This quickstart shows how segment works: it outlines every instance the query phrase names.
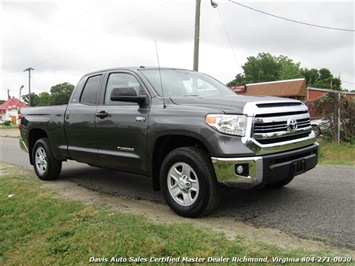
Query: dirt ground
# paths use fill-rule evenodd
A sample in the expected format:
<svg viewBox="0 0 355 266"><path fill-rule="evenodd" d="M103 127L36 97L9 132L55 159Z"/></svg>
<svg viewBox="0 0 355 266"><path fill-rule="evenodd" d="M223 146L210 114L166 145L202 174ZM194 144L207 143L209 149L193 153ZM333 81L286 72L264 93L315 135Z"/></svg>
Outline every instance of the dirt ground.
<svg viewBox="0 0 355 266"><path fill-rule="evenodd" d="M43 184L43 187L51 190L57 193L58 197L75 200L79 200L89 204L110 206L115 211L143 215L155 223L189 223L199 227L203 227L218 232L222 232L231 240L239 236L244 237L288 249L303 249L309 251L332 250L333 254L328 255L339 256L339 249L327 245L322 242L303 239L277 229L263 228L258 228L236 220L232 218L216 217L206 217L195 219L184 218L173 213L167 205L150 201L133 199L123 196L119 196L92 191L80 186L76 183L61 179ZM15 138L19 137L19 132L17 128L11 129L0 129L0 136ZM355 258L355 252L351 250L346 250L344 255L350 256Z"/></svg>
<svg viewBox="0 0 355 266"><path fill-rule="evenodd" d="M44 184L43 187L57 192L58 197L82 201L89 204L110 206L113 210L127 213L143 215L154 223L189 223L199 227L203 227L218 232L224 233L228 238L232 240L236 237L240 236L288 249L304 249L308 251L333 250L335 256L339 255L335 249L320 242L302 239L292 235L287 234L277 229L261 228L257 228L235 220L226 218L213 218L205 217L197 219L193 219L181 217L172 212L167 205L159 204L153 202L103 194L89 190L69 181L61 180ZM354 257L355 253L350 251L348 255Z"/></svg>
<svg viewBox="0 0 355 266"><path fill-rule="evenodd" d="M15 128L4 129L0 128L0 136L3 137L11 137L16 138L20 136L20 132L19 129L14 127Z"/></svg>

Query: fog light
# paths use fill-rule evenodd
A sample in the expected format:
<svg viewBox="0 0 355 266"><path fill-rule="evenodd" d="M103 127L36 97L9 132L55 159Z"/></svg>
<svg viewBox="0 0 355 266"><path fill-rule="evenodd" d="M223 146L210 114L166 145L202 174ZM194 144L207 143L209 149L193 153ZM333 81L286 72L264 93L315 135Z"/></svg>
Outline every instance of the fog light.
<svg viewBox="0 0 355 266"><path fill-rule="evenodd" d="M243 170L244 170L242 165L239 165L236 170L236 171L240 176L243 172Z"/></svg>
<svg viewBox="0 0 355 266"><path fill-rule="evenodd" d="M249 175L249 164L245 163L246 164L235 164L235 173L236 175L248 177Z"/></svg>

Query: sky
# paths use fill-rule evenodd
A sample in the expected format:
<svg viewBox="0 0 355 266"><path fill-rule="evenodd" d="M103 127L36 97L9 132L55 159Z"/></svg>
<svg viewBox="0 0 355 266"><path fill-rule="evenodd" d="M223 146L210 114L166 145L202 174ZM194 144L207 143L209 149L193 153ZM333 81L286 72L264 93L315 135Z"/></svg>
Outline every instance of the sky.
<svg viewBox="0 0 355 266"><path fill-rule="evenodd" d="M31 68L31 93L49 92L52 86L65 82L75 85L83 75L89 72L112 67L133 66L158 66L158 60L161 67L193 68L193 54L195 19L195 0L168 0L64 1L8 1L0 0L1 32L1 82L0 99L7 100L7 89L12 97L19 98L20 88L24 84L22 95L29 92L29 72L23 70ZM213 0L219 4L217 8L212 7L209 0L201 0L199 71L206 73L225 83L233 80L238 73L243 73L241 66L247 62L247 58L265 52L275 56L284 55L305 68L328 68L334 76L341 78L343 88L355 91L354 19L355 5L353 1L264 1Z"/></svg>

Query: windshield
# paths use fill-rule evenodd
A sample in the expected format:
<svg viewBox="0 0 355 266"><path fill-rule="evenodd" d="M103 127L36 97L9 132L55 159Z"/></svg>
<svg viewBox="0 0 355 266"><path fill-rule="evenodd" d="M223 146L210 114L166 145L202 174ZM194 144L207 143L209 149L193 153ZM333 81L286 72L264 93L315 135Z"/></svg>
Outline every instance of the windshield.
<svg viewBox="0 0 355 266"><path fill-rule="evenodd" d="M145 76L153 87L159 96L163 96L163 92L165 97L186 97L190 96L205 97L215 97L222 96L235 95L236 94L223 84L209 76L201 73L187 70L173 69L139 69Z"/></svg>

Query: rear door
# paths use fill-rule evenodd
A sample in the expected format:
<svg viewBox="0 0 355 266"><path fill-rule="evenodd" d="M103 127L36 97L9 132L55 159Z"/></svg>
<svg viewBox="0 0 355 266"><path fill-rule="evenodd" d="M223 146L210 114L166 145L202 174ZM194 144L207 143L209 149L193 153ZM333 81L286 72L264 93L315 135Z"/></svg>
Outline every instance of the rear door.
<svg viewBox="0 0 355 266"><path fill-rule="evenodd" d="M125 88L130 87L135 89L137 95L147 95L142 82L136 74L130 72L120 71L118 72L112 72L107 74L104 83L105 88L102 92L97 110L97 114L103 114L96 117L96 122L97 126L96 130L98 145L99 162L101 166L118 169L126 171L144 174L147 170L146 165L147 156L146 152L147 144L147 131L149 108L149 103L140 104L128 102L113 101L110 99L111 91L115 88Z"/></svg>
<svg viewBox="0 0 355 266"><path fill-rule="evenodd" d="M98 146L96 132L96 112L100 87L103 79L103 74L96 74L82 79L79 83L70 101L65 117L65 128L68 145L68 151L72 159L91 164L95 164L97 160L97 154Z"/></svg>

